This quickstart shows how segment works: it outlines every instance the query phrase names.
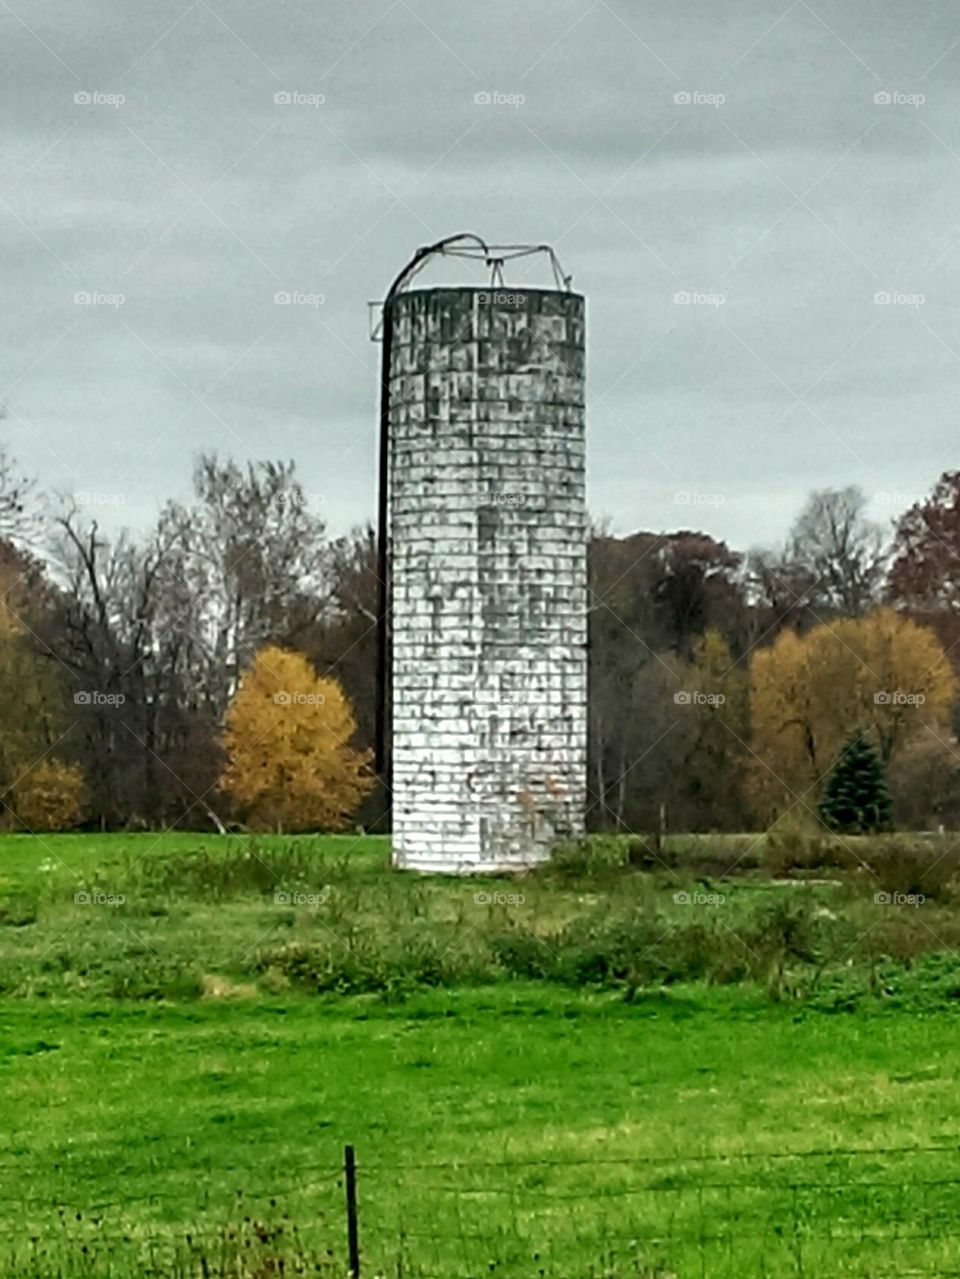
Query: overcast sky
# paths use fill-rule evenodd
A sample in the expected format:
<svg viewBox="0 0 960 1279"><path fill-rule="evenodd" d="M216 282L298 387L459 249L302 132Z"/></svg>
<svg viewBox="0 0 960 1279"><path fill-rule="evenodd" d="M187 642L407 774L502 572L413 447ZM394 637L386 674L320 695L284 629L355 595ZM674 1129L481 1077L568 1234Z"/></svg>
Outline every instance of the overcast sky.
<svg viewBox="0 0 960 1279"><path fill-rule="evenodd" d="M166 497L186 495L196 453L292 459L335 533L375 515L377 348L368 339L368 310L418 245L467 229L492 242L550 241L588 304L588 440L590 509L620 530L701 527L739 548L780 540L810 488L860 483L885 521L959 463L960 301L960 7L952 0L735 0L280 0L267 6L254 0L0 0L0 103L4 125L0 204L5 286L0 382L6 444L48 490L96 495L108 524L146 527ZM551 284L543 261L517 269L507 282ZM323 296L323 303L275 304L276 292ZM480 283L480 270L461 264L459 279ZM422 283L457 278L435 269Z"/></svg>

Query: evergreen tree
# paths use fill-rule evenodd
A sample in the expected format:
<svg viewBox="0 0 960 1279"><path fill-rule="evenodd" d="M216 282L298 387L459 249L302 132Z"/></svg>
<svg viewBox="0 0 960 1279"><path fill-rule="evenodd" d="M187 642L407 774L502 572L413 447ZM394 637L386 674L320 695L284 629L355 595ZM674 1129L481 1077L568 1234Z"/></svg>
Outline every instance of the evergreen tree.
<svg viewBox="0 0 960 1279"><path fill-rule="evenodd" d="M862 733L848 740L828 779L820 805L821 820L830 830L846 833L869 833L888 828L890 824L891 805L884 769L879 756Z"/></svg>

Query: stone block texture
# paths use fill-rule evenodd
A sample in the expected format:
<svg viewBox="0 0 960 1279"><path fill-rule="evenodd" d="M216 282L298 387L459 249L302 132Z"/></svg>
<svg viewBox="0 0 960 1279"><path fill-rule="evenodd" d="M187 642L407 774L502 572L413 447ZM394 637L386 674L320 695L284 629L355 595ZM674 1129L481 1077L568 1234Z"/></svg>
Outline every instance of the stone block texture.
<svg viewBox="0 0 960 1279"><path fill-rule="evenodd" d="M390 453L389 498L392 580L392 762L394 860L402 867L453 873L522 868L546 859L557 841L582 831L586 788L586 537L584 395L584 299L572 293L445 288L401 292L392 302L393 331L389 357Z"/></svg>

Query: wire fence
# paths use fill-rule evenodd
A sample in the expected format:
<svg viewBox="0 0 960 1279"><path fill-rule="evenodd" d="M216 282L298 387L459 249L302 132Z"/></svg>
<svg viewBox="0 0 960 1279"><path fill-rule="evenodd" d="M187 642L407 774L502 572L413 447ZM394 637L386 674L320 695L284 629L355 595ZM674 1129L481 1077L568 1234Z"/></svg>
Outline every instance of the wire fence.
<svg viewBox="0 0 960 1279"><path fill-rule="evenodd" d="M152 1276L158 1279L256 1279L284 1275L467 1279L493 1274L528 1279L810 1279L960 1276L960 1139L941 1144L799 1151L701 1152L644 1157L473 1159L369 1161L347 1146L342 1161L292 1169L266 1186L253 1167L169 1169L164 1185L78 1206L42 1192L0 1195L0 1273L12 1276Z"/></svg>

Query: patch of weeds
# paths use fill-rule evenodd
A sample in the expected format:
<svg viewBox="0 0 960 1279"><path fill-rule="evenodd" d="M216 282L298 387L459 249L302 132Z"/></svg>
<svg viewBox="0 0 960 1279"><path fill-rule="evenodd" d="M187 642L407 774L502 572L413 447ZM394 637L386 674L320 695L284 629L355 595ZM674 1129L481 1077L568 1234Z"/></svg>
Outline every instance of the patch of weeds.
<svg viewBox="0 0 960 1279"><path fill-rule="evenodd" d="M247 844L224 851L211 851L204 847L184 852L178 851L144 857L132 864L123 879L145 895L169 899L186 898L200 902L215 902L252 895L261 896L302 890L314 895L321 891L328 879L336 878L341 872L336 864L328 865L326 859L295 842L267 847L251 839Z"/></svg>
<svg viewBox="0 0 960 1279"><path fill-rule="evenodd" d="M783 878L799 872L835 870L849 864L849 855L844 848L842 842L820 833L812 833L796 829L786 828L769 832L764 842L762 864L765 871L774 878Z"/></svg>
<svg viewBox="0 0 960 1279"><path fill-rule="evenodd" d="M10 927L19 928L26 927L35 923L39 912L39 903L37 899L23 894L18 894L0 899L0 927Z"/></svg>
<svg viewBox="0 0 960 1279"><path fill-rule="evenodd" d="M954 847L954 841L909 839L899 836L877 838L864 852L863 860L875 879L876 888L890 895L918 896L928 900L949 900L960 874L960 848Z"/></svg>

